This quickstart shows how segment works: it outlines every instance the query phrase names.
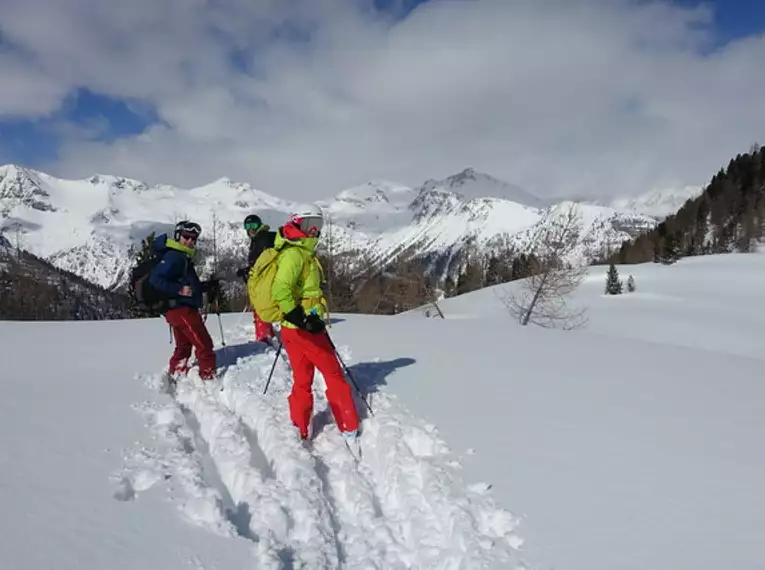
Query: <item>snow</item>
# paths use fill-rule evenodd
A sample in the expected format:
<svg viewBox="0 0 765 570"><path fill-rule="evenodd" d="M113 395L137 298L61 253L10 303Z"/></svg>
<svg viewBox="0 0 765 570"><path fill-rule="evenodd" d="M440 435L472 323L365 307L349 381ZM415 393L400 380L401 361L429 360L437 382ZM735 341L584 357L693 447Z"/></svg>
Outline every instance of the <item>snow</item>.
<svg viewBox="0 0 765 570"><path fill-rule="evenodd" d="M225 348L213 314L208 320L223 374L221 386L201 387L195 374L178 386L177 401L160 391L161 372L172 349L164 320L61 323L0 323L3 369L0 408L0 549L9 568L315 568L563 568L577 570L625 568L762 569L761 534L765 524L765 456L761 443L765 420L765 388L760 333L765 322L759 277L765 272L765 253L693 257L669 266L650 264L618 267L624 281L632 273L638 291L611 298L603 295L606 267L594 267L573 301L590 309L588 328L567 332L520 326L507 315L499 297L518 283L486 289L441 302L446 319L424 318L417 311L396 316L338 315L330 331L343 360L366 395L374 416L358 401L362 418L362 459L357 467L328 414L321 376L317 375L314 449L303 448L289 425L286 397L291 383L286 359L279 357L267 394L262 394L276 351L249 341L253 333L249 314L224 314Z"/></svg>

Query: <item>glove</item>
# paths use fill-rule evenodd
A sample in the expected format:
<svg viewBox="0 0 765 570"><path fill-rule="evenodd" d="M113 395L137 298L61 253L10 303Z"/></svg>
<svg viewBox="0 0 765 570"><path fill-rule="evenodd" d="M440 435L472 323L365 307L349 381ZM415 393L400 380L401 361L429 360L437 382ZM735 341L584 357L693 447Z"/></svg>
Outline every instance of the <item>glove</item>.
<svg viewBox="0 0 765 570"><path fill-rule="evenodd" d="M284 319L294 325L300 328L305 328L306 318L303 308L299 304L295 308L284 315Z"/></svg>
<svg viewBox="0 0 765 570"><path fill-rule="evenodd" d="M202 290L207 293L209 302L214 302L218 296L220 289L220 281L214 278L207 281L202 284Z"/></svg>
<svg viewBox="0 0 765 570"><path fill-rule="evenodd" d="M326 329L326 325L324 321L315 313L310 313L305 319L304 329L310 332L316 334L323 333Z"/></svg>

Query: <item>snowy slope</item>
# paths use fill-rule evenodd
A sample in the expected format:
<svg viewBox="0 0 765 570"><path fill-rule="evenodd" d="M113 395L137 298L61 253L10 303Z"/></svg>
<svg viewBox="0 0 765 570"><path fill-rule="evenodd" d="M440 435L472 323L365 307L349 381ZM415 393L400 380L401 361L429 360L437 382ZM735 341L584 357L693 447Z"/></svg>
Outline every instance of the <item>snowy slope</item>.
<svg viewBox="0 0 765 570"><path fill-rule="evenodd" d="M755 332L758 324L765 321L765 309L759 284L765 271L765 251L751 254L727 254L687 257L670 266L652 263L616 266L624 285L625 294L618 296L604 296L606 266L590 266L585 281L569 300L573 308L587 308L589 320L587 330L598 334L639 339L727 353L742 356L763 357L761 336ZM523 287L523 281L515 281L444 300L439 304L443 311L453 318L487 318L506 315L501 299ZM627 294L626 283L630 274L634 277L637 291Z"/></svg>
<svg viewBox="0 0 765 570"><path fill-rule="evenodd" d="M156 389L171 348L164 320L81 323L0 323L3 397L0 401L0 546L4 568L192 568L309 567L382 568L564 568L574 570L628 568L716 570L720 568L761 569L761 529L765 527L765 460L760 439L765 425L765 387L760 332L765 324L759 281L751 278L765 271L765 256L731 254L682 260L674 266L631 266L639 291L620 297L602 297L603 268L594 268L578 299L590 306L590 328L567 333L520 327L500 311L494 288L443 301L446 321L409 314L390 317L340 315L330 332L375 413L363 419L363 460L356 469L327 413L322 389L316 391L318 437L313 454L301 447L287 425L288 367L280 358L267 394L262 393L275 351L250 342L252 322L248 315L224 315L225 349L216 324L207 320L219 354L224 391L200 391L193 383L179 385L178 404Z"/></svg>
<svg viewBox="0 0 765 570"><path fill-rule="evenodd" d="M270 195L245 184L225 178L188 190L165 185L150 187L140 181L99 174L84 180L65 180L11 165L0 167L0 229L21 236L24 248L107 288L124 284L130 262L129 252L149 231L166 232L180 219L191 218L203 224L203 244L209 251L214 215L218 222L217 248L221 255L246 256L246 238L240 226L244 216L255 211L272 227L283 223L297 204ZM448 269L454 275L468 246L488 251L503 244L528 249L530 231L550 218L562 204L547 204L517 187L468 169L441 181L429 180L416 189L383 180L344 190L331 199L320 202L331 218L324 239L336 253L350 250L367 252L374 261L385 263L404 251L415 257L429 257L442 276L446 276L445 262L457 259ZM585 224L578 254L591 257L656 224L654 217L598 205L580 204Z"/></svg>
<svg viewBox="0 0 765 570"><path fill-rule="evenodd" d="M447 372L435 382L430 397L420 390L415 376L408 368L389 385L414 411L431 419L455 449L475 449L477 460L467 462L466 474L507 473L495 488L524 519L521 529L527 560L541 562L540 568L595 569L629 568L672 569L763 568L760 529L765 528L765 496L759 491L765 472L761 434L765 424L765 385L762 378L762 329L765 319L760 282L765 270L765 253L689 257L671 266L649 264L617 267L623 279L633 274L638 291L620 296L603 296L607 267L591 267L588 278L573 298L574 306L588 307L589 325L583 331L565 332L519 327L508 315L500 299L521 283L496 286L442 301L439 305L448 320L424 319L416 312L391 318L406 321L396 334L396 348L387 349L385 338L394 338L389 329L374 327L365 332L365 349L358 358L388 357L401 347L424 368L440 367ZM360 337L359 329L348 332L348 339Z"/></svg>

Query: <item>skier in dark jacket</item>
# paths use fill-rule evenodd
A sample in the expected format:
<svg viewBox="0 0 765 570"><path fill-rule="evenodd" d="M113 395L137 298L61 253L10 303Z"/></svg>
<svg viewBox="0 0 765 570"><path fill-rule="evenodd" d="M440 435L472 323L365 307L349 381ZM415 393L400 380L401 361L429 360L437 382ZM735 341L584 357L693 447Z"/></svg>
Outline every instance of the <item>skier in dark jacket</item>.
<svg viewBox="0 0 765 570"><path fill-rule="evenodd" d="M236 275L241 278L247 283L249 276L249 272L257 259L265 249L273 247L276 235L276 232L270 230L268 225L264 224L259 216L252 214L246 217L244 221L244 227L250 240L247 266L239 269ZM267 341L274 336L273 326L269 323L260 320L256 312L253 310L253 317L255 328L255 335L256 341Z"/></svg>
<svg viewBox="0 0 765 570"><path fill-rule="evenodd" d="M196 349L200 377L204 380L215 379L216 361L212 340L199 313L203 303L203 294L207 292L209 301L214 301L220 285L216 278L201 283L193 264L196 242L201 232L201 227L197 223L184 220L176 225L172 239L164 234L157 237L153 245L154 249L158 251L166 250L161 260L150 273L148 280L152 287L168 296L167 309L164 315L172 329L175 341L175 350L169 361L169 375L174 376L188 373L188 361L192 352L192 347Z"/></svg>

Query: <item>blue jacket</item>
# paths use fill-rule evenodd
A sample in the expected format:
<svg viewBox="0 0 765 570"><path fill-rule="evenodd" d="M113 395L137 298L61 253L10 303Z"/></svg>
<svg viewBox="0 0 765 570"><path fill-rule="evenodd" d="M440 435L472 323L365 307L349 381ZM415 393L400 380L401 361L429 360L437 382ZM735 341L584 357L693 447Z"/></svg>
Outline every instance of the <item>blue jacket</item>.
<svg viewBox="0 0 765 570"><path fill-rule="evenodd" d="M192 260L194 250L183 246L163 233L154 240L153 247L160 255L165 252L160 263L155 266L150 273L148 280L150 285L157 290L171 296L170 307L185 305L199 308L203 307L203 288L195 269ZM193 294L188 297L179 295L183 286L190 286Z"/></svg>

